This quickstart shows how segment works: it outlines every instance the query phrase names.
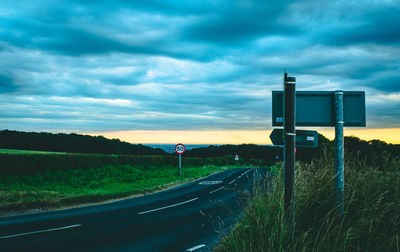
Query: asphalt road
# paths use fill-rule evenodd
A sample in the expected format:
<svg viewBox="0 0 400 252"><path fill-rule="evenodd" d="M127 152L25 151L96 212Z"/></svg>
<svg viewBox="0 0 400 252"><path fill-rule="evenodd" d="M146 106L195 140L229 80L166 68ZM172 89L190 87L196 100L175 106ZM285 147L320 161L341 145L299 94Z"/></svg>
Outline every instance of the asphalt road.
<svg viewBox="0 0 400 252"><path fill-rule="evenodd" d="M214 174L205 178L164 191L135 198L104 204L72 209L0 218L0 251L197 251L210 251L221 238L235 223L241 212L254 183L268 174L265 169L234 169Z"/></svg>

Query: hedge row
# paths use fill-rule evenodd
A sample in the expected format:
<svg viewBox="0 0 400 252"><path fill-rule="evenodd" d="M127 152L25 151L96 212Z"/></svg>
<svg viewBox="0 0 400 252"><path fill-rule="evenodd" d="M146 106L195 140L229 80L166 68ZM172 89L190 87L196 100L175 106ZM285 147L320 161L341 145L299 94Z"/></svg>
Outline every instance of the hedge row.
<svg viewBox="0 0 400 252"><path fill-rule="evenodd" d="M49 171L55 171L73 169L84 169L100 167L108 165L117 165L121 164L142 165L152 167L177 166L178 162L178 156L141 156L119 155L85 154L61 154L57 155L37 154L0 154L0 175L34 174ZM182 166L224 165L233 164L234 160L230 157L204 158L182 157Z"/></svg>

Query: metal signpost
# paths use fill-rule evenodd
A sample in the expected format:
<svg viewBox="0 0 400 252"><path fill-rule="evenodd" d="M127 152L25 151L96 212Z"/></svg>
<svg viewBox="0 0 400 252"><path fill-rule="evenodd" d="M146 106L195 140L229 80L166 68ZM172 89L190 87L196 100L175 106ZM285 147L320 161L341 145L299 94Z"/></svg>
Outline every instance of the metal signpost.
<svg viewBox="0 0 400 252"><path fill-rule="evenodd" d="M291 154L291 149L286 151L286 148L291 148L291 140L290 133L292 133L292 120L285 117L291 117L295 115L296 126L322 126L335 127L335 170L336 192L336 197L339 208L339 214L343 214L344 208L344 146L343 127L366 127L365 91L303 91L295 92L292 97L292 92L290 88L287 84L290 79L285 72L285 92L277 91L272 91L272 126L280 126L284 125L285 131L284 140L285 144L285 172L285 184L286 182L287 164L291 166L292 162L291 156L286 156ZM295 100L294 112L291 111L292 107L291 100ZM285 204L286 202L286 197L290 198L292 196L285 196ZM289 183L293 183L290 178ZM292 195L291 191L287 192ZM287 128L289 123L289 131ZM291 173L287 175L291 177Z"/></svg>
<svg viewBox="0 0 400 252"><path fill-rule="evenodd" d="M288 77L286 72L284 75L284 107L285 111L284 124L284 179L285 186L284 191L284 205L286 217L289 219L290 227L290 232L292 236L292 241L294 240L295 218L294 186L294 182L295 156L295 138L296 132L295 128L296 122L296 118L295 114L296 110L296 77Z"/></svg>
<svg viewBox="0 0 400 252"><path fill-rule="evenodd" d="M182 144L180 143L176 145L175 148L176 153L179 155L179 176L181 176L181 153L182 155L185 151L185 146Z"/></svg>
<svg viewBox="0 0 400 252"><path fill-rule="evenodd" d="M237 154L235 155L235 159L236 167L238 165L239 157L239 155Z"/></svg>

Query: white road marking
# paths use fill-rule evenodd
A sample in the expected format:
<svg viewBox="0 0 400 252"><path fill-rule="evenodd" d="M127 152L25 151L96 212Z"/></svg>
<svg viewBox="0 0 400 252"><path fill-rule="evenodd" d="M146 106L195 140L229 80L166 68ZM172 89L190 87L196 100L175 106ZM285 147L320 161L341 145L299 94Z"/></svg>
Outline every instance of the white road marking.
<svg viewBox="0 0 400 252"><path fill-rule="evenodd" d="M200 198L195 198L182 202L167 206L159 208L146 211L138 213L139 214L144 214L157 211L173 207L185 204L199 199Z"/></svg>
<svg viewBox="0 0 400 252"><path fill-rule="evenodd" d="M220 190L226 187L224 186L223 186L219 188L210 192L210 194L211 194Z"/></svg>
<svg viewBox="0 0 400 252"><path fill-rule="evenodd" d="M251 171L254 171L252 170L247 170L247 171L242 173L241 175L236 178L239 179L247 173Z"/></svg>
<svg viewBox="0 0 400 252"><path fill-rule="evenodd" d="M203 181L198 184L202 185L213 185L222 183L224 181Z"/></svg>
<svg viewBox="0 0 400 252"><path fill-rule="evenodd" d="M201 248L206 247L206 245L202 244L195 246L186 250L187 251L191 252Z"/></svg>
<svg viewBox="0 0 400 252"><path fill-rule="evenodd" d="M28 235L41 233L48 232L56 231L73 228L82 226L82 224L74 224L76 225L72 225L61 227L48 229L35 231L23 233L10 235L5 236L1 236L0 239L5 239Z"/></svg>
<svg viewBox="0 0 400 252"><path fill-rule="evenodd" d="M230 182L227 184L231 184L235 182L237 180L235 179Z"/></svg>

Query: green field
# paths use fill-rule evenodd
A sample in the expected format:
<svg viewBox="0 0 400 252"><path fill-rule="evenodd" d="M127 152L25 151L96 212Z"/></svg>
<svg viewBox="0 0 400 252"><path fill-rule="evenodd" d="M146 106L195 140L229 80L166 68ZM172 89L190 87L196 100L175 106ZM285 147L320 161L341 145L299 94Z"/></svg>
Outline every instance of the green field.
<svg viewBox="0 0 400 252"><path fill-rule="evenodd" d="M55 152L41 151L25 150L7 149L0 149L0 153L7 154L67 154L64 152Z"/></svg>
<svg viewBox="0 0 400 252"><path fill-rule="evenodd" d="M89 154L69 154L55 155L42 152L34 154L29 151L17 151L0 154L0 163L2 163L0 181L0 214L12 213L18 211L33 209L53 209L74 206L80 204L94 203L152 192L190 181L220 171L236 167L222 158L211 158L206 159L196 158L183 158L182 176L178 176L177 157L171 156L133 156Z"/></svg>

